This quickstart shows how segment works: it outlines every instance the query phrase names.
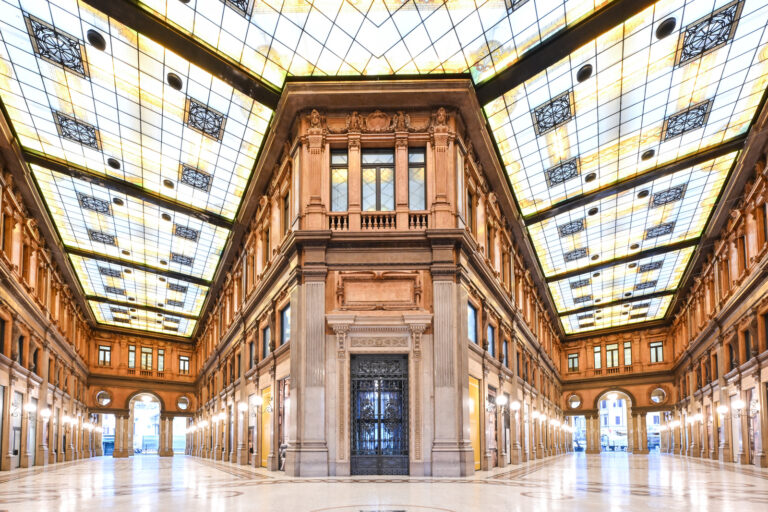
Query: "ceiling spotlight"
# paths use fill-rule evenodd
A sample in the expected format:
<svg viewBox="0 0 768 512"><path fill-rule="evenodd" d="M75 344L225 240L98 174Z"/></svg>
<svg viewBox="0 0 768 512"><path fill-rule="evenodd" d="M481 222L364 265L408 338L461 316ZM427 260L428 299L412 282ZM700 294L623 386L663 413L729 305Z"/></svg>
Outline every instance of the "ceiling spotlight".
<svg viewBox="0 0 768 512"><path fill-rule="evenodd" d="M593 207L588 210L588 215L593 216L597 214L599 210L598 209L597 207Z"/></svg>
<svg viewBox="0 0 768 512"><path fill-rule="evenodd" d="M107 159L107 164L112 168L118 170L122 167L121 166L120 162L116 159L111 157Z"/></svg>
<svg viewBox="0 0 768 512"><path fill-rule="evenodd" d="M167 179L164 179L163 181L163 185L167 188L172 189L174 188L174 184L171 180Z"/></svg>
<svg viewBox="0 0 768 512"><path fill-rule="evenodd" d="M164 212L161 216L162 220L166 221L170 221L171 220L171 216L169 214L165 213Z"/></svg>
<svg viewBox="0 0 768 512"><path fill-rule="evenodd" d="M169 72L166 77L169 85L173 88L177 90L181 90L183 86L183 82L181 78L175 73Z"/></svg>
<svg viewBox="0 0 768 512"><path fill-rule="evenodd" d="M594 274L593 272L593 277L595 277L595 278L600 276L600 272L595 272Z"/></svg>
<svg viewBox="0 0 768 512"><path fill-rule="evenodd" d="M95 48L103 52L106 48L106 41L102 35L98 31L91 29L89 29L86 34L86 37L89 43Z"/></svg>
<svg viewBox="0 0 768 512"><path fill-rule="evenodd" d="M129 256L130 255L130 251L126 250L122 250L121 253L126 256Z"/></svg>
<svg viewBox="0 0 768 512"><path fill-rule="evenodd" d="M674 30L676 26L676 19L673 17L669 17L661 22L658 26L656 30L656 35L657 39L662 39L670 35Z"/></svg>
<svg viewBox="0 0 768 512"><path fill-rule="evenodd" d="M590 78L593 72L593 68L591 64L586 64L580 68L577 73L576 77L578 82L583 82Z"/></svg>
<svg viewBox="0 0 768 512"><path fill-rule="evenodd" d="M642 153L641 158L643 161L647 161L655 156L655 150L653 149L649 149Z"/></svg>
<svg viewBox="0 0 768 512"><path fill-rule="evenodd" d="M131 301L135 301L135 297L128 297L128 300Z"/></svg>
<svg viewBox="0 0 768 512"><path fill-rule="evenodd" d="M163 277L159 277L159 281L161 282L165 282L166 280L167 279Z"/></svg>
<svg viewBox="0 0 768 512"><path fill-rule="evenodd" d="M594 181L596 178L596 173L592 172L585 176L585 182L589 183L590 182Z"/></svg>
<svg viewBox="0 0 768 512"><path fill-rule="evenodd" d="M641 191L640 191L637 196L638 198L642 199L649 196L650 192L646 189Z"/></svg>
<svg viewBox="0 0 768 512"><path fill-rule="evenodd" d="M630 268L635 268L637 265L637 263L631 263L627 266Z"/></svg>
<svg viewBox="0 0 768 512"><path fill-rule="evenodd" d="M591 257L591 261L592 259L593 261L598 259L600 255L596 254Z"/></svg>
<svg viewBox="0 0 768 512"><path fill-rule="evenodd" d="M168 262L165 260L160 260L160 264L163 265L168 265Z"/></svg>
<svg viewBox="0 0 768 512"><path fill-rule="evenodd" d="M122 206L124 205L124 201L121 199L116 197L112 199L113 204L114 204L118 206Z"/></svg>
<svg viewBox="0 0 768 512"><path fill-rule="evenodd" d="M635 250L639 248L639 244L635 243L630 246L630 247L631 250Z"/></svg>
<svg viewBox="0 0 768 512"><path fill-rule="evenodd" d="M132 272L132 270L130 269L124 269L124 272L127 274L131 274Z"/></svg>
<svg viewBox="0 0 768 512"><path fill-rule="evenodd" d="M602 302L601 301L601 299L599 298L597 298L593 301L596 303Z"/></svg>
<svg viewBox="0 0 768 512"><path fill-rule="evenodd" d="M625 297L629 297L633 294L630 292L625 292L624 295Z"/></svg>

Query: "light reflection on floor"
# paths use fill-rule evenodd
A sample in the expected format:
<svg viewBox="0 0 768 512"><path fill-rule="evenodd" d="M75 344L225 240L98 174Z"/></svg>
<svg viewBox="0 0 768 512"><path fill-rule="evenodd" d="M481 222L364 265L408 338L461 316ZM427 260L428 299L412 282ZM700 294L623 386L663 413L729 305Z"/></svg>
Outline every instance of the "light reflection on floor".
<svg viewBox="0 0 768 512"><path fill-rule="evenodd" d="M564 511L629 510L765 511L768 504L768 470L669 455L629 455L622 453L586 456L582 452L481 473L469 479L450 479L383 477L351 477L296 480L253 468L189 457L159 458L155 456L137 456L129 459L97 458L49 467L0 473L0 509L44 512L53 510L82 511L143 511L238 510L324 512L435 512L560 510Z"/></svg>

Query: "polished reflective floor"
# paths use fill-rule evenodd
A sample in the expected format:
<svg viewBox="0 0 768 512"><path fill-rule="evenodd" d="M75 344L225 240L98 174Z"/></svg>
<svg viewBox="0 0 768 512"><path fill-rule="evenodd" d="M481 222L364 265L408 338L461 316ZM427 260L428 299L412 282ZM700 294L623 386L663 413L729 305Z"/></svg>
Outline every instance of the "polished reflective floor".
<svg viewBox="0 0 768 512"><path fill-rule="evenodd" d="M448 479L389 477L361 477L294 480L246 467L181 456L170 459L153 456L138 456L127 459L97 458L54 466L0 474L0 510L22 510L40 512L51 510L79 511L139 511L164 510L179 512L194 510L260 511L391 512L537 511L542 510L573 511L674 510L762 512L768 509L768 470L665 455L631 455L616 453L600 455L572 454L480 474L470 479Z"/></svg>

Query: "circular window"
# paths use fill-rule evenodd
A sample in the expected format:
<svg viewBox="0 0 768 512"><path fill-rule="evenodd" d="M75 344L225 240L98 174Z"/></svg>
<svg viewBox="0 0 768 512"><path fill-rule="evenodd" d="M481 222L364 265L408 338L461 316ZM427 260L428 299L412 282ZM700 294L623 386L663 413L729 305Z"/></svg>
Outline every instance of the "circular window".
<svg viewBox="0 0 768 512"><path fill-rule="evenodd" d="M571 409L575 409L581 406L581 399L579 396L574 394L574 395L569 396L568 401L568 405Z"/></svg>
<svg viewBox="0 0 768 512"><path fill-rule="evenodd" d="M181 410L185 410L189 408L190 402L188 398L184 396L182 396L178 398L177 403L177 408Z"/></svg>
<svg viewBox="0 0 768 512"><path fill-rule="evenodd" d="M108 406L111 403L112 399L110 395L107 391L101 391L97 393L96 398L97 403L101 406L104 407Z"/></svg>
<svg viewBox="0 0 768 512"><path fill-rule="evenodd" d="M661 388L657 388L652 391L650 397L651 401L655 403L663 403L666 399L667 395L665 391Z"/></svg>

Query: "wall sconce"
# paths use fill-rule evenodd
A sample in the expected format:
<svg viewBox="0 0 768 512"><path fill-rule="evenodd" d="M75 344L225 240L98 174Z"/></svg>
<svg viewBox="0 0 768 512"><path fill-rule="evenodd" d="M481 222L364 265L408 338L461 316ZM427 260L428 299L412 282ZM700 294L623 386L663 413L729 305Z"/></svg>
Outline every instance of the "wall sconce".
<svg viewBox="0 0 768 512"><path fill-rule="evenodd" d="M238 411L240 411L242 413L246 412L248 409L248 404L245 402L242 401L238 403Z"/></svg>
<svg viewBox="0 0 768 512"><path fill-rule="evenodd" d="M24 405L24 411L25 411L31 414L35 412L37 409L36 405L30 402L29 402Z"/></svg>
<svg viewBox="0 0 768 512"><path fill-rule="evenodd" d="M48 420L51 416L51 410L47 408L45 408L40 411L40 415L43 420Z"/></svg>
<svg viewBox="0 0 768 512"><path fill-rule="evenodd" d="M515 400L510 403L510 409L515 412L521 409L521 404L519 401Z"/></svg>
<svg viewBox="0 0 768 512"><path fill-rule="evenodd" d="M694 416L694 420L697 422L702 423L703 421L703 417L702 413L698 413Z"/></svg>
<svg viewBox="0 0 768 512"><path fill-rule="evenodd" d="M540 415L541 414L537 411L533 411L531 415L531 418L534 420L538 419Z"/></svg>
<svg viewBox="0 0 768 512"><path fill-rule="evenodd" d="M719 405L716 409L716 411L721 417L728 413L728 407L724 405Z"/></svg>

